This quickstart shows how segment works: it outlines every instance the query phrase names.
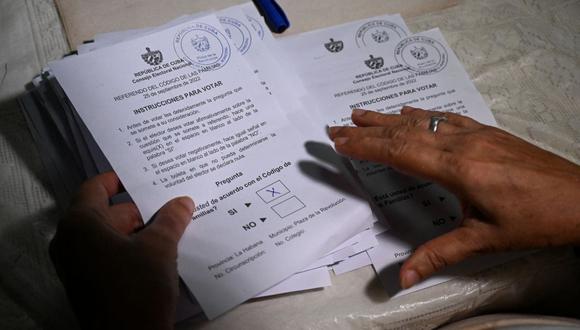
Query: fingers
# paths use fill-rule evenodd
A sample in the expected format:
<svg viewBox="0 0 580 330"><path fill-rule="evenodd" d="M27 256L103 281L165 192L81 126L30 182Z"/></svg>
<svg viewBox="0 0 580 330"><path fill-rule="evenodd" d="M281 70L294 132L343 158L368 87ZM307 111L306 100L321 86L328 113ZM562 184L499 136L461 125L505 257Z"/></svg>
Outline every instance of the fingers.
<svg viewBox="0 0 580 330"><path fill-rule="evenodd" d="M96 176L83 183L74 201L74 204L79 204L79 206L85 206L99 208L108 207L109 203L109 198L116 194L121 188L121 184L119 179L115 173L111 171Z"/></svg>
<svg viewBox="0 0 580 330"><path fill-rule="evenodd" d="M404 107L401 115L387 115L365 110L354 110L352 116L353 122L360 127L329 127L329 136L334 140L336 151L346 156L362 160L368 160L382 163L393 167L402 172L427 179L436 181L452 189L456 188L460 183L458 169L462 169L462 161L456 149L463 148L463 144L458 139L473 127L482 125L466 117L454 114L429 111L408 107ZM444 115L450 120L440 123L438 131L434 135L428 128L433 115Z"/></svg>
<svg viewBox="0 0 580 330"><path fill-rule="evenodd" d="M195 208L194 202L188 197L179 197L173 199L168 202L158 211L151 224L146 227L143 231L139 233L139 236L147 237L151 236L165 240L175 244L176 245L182 236L187 226L190 222Z"/></svg>
<svg viewBox="0 0 580 330"><path fill-rule="evenodd" d="M445 114L433 112L424 112L418 111L412 112L406 111L405 114L382 114L377 112L361 110L356 109L352 113L352 121L359 127L383 127L391 129L404 127L410 129L416 132L424 131L430 134L429 127L432 116L442 116ZM439 135L453 133L459 128L449 121L445 121L445 125L439 125L438 130Z"/></svg>
<svg viewBox="0 0 580 330"><path fill-rule="evenodd" d="M490 250L489 241L494 238L486 234L486 230L470 227L459 227L420 246L407 260L402 267L400 272L401 288L406 289L425 279L445 267L459 262L466 259L471 256Z"/></svg>
<svg viewBox="0 0 580 330"><path fill-rule="evenodd" d="M471 118L450 112L441 112L426 110L421 109L407 106L404 106L401 111L401 115L406 116L413 116L430 119L433 116L444 116L448 118L448 122L458 127L465 128L477 128L483 125L476 121Z"/></svg>
<svg viewBox="0 0 580 330"><path fill-rule="evenodd" d="M106 223L122 234L129 235L135 232L139 228L143 225L141 217L139 212L135 204L131 203L124 203L111 206L109 210L110 216L105 218Z"/></svg>
<svg viewBox="0 0 580 330"><path fill-rule="evenodd" d="M448 186L454 186L454 179L456 175L451 169L449 165L457 162L452 153L429 147L415 141L403 139L389 139L370 137L366 137L355 139L344 137L339 137L334 140L336 151L343 155L360 160L367 160L380 163L385 164L407 174L433 180Z"/></svg>
<svg viewBox="0 0 580 330"><path fill-rule="evenodd" d="M329 127L329 135L332 140L333 139L344 137L351 139L361 139L367 137L382 138L386 140L385 142L395 140L404 140L417 142L426 147L430 147L445 150L449 149L450 140L448 136L442 134L434 135L427 130L414 130L407 126L399 126L391 127Z"/></svg>
<svg viewBox="0 0 580 330"><path fill-rule="evenodd" d="M428 131L432 116L445 116L447 120L439 125L437 133L446 134L455 133L467 129L482 126L474 120L463 116L452 113L431 111L406 106L401 109L401 114L383 114L376 112L357 109L352 111L352 121L359 127L369 127L376 126L393 128L394 127L405 126L411 128L416 128L418 132L421 130Z"/></svg>
<svg viewBox="0 0 580 330"><path fill-rule="evenodd" d="M377 112L360 109L353 109L351 117L353 123L359 127L384 126L388 127L401 124L401 115L395 114L382 114Z"/></svg>

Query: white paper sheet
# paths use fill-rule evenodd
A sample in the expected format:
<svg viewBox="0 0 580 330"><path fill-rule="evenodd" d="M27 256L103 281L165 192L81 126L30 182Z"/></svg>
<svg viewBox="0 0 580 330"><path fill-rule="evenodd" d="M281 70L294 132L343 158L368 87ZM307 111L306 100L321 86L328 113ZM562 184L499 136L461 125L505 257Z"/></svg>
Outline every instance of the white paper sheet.
<svg viewBox="0 0 580 330"><path fill-rule="evenodd" d="M334 270L335 275L340 275L372 264L372 261L369 256L367 251L363 251L344 260L337 264L332 266L333 272Z"/></svg>
<svg viewBox="0 0 580 330"><path fill-rule="evenodd" d="M92 42L88 42L77 46L77 50L78 54L84 54L100 48L106 47L125 41L139 37L165 29L199 17L207 16L207 13L202 12L191 15L184 15L176 18L160 26L139 29L135 29L97 34Z"/></svg>
<svg viewBox="0 0 580 330"><path fill-rule="evenodd" d="M398 14L395 15L384 15L351 22L327 28L321 29L279 39L280 48L289 61L293 62L301 72L304 67L327 61L332 61L334 57L346 52L350 53L376 47L390 47L396 44L403 38L411 34L402 17Z"/></svg>
<svg viewBox="0 0 580 330"><path fill-rule="evenodd" d="M301 68L310 73L302 77L318 103L318 108L323 118L332 125L351 125L350 115L353 108L362 108L387 113L398 113L404 104L429 109L454 112L469 116L483 123L495 125L495 120L454 54L445 41L439 30L431 30L402 39L399 43L379 47L369 47L362 52L358 50L345 51L330 59L314 64L307 60ZM457 226L461 218L460 205L454 195L437 185L401 174L386 166L356 160L353 164L363 185L388 222L389 231L380 235L383 239L382 249L373 249L368 252L378 273L385 272L385 267L393 267L392 252L396 251L400 261L407 257L414 247ZM326 76L320 77L321 72L326 72Z"/></svg>
<svg viewBox="0 0 580 330"><path fill-rule="evenodd" d="M317 65L315 69L320 72L333 68L340 68L329 73L326 77L322 78L316 72L308 77L304 77L305 82L317 99L321 116L332 125L349 125L351 111L355 108L364 108L385 113L397 113L403 105L407 104L423 108L457 112L471 117L481 122L494 125L495 120L452 51L447 45L438 30L431 30L408 38L395 45L368 49L366 56L356 52L346 53L322 64ZM431 237L449 229L455 225L461 216L458 202L453 195L441 188L428 182L403 175L381 165L367 162L355 162L361 182L390 224L396 223L414 232L421 229L423 238ZM410 52L416 48L425 50L432 57L416 61L416 67L405 69L402 64L414 57ZM429 73L418 66L424 64ZM373 70L369 66L376 65Z"/></svg>
<svg viewBox="0 0 580 330"><path fill-rule="evenodd" d="M269 94L274 94L279 104L283 104L286 112L290 111L298 117L300 122L309 116L300 100L304 97L306 92L300 79L291 71L283 69L286 67L275 58L275 52L264 39L273 40L269 31L253 4L249 3L241 5L230 7L215 13L236 48L245 58L262 85ZM180 23L185 20L202 16L197 14L190 16L183 16L156 28L138 29L106 33L95 36L94 42L78 46L77 50L82 54L126 40L158 31ZM301 275L298 287L295 283L294 276L289 277L287 285L283 282L277 285L276 294L281 294L280 288L288 288L290 292L299 291L303 287L310 289L319 285L320 276L312 276L308 277ZM322 258L302 271L308 270L332 264L343 259ZM315 130L300 130L308 136L312 137ZM306 283L310 279L314 280L311 284Z"/></svg>
<svg viewBox="0 0 580 330"><path fill-rule="evenodd" d="M246 14L243 9L244 7L248 11L255 6L240 5L224 9L216 13L227 34L232 40L236 47L248 62L250 66L257 75L260 82L269 93L274 95L285 111L299 111L303 116L304 105L299 101L306 93L305 89L302 85L301 80L292 71L286 70L284 65L276 59L275 52L263 39L265 35L270 33L262 19L253 19L252 16Z"/></svg>
<svg viewBox="0 0 580 330"><path fill-rule="evenodd" d="M378 245L378 243L373 233L369 228L346 242L353 243L343 247L344 243L342 244L340 249L335 249L332 253L328 255L332 258L332 264L337 263L347 259L354 255L370 249Z"/></svg>
<svg viewBox="0 0 580 330"><path fill-rule="evenodd" d="M257 75L260 82L269 94L274 93L277 101L285 112L299 112L300 116L305 117L309 116L300 100L306 95L306 91L297 75L276 58L279 53L278 44L274 39L254 5L249 2L241 5L234 6L215 12L227 35L233 43L235 47L244 57L253 71ZM158 27L104 33L96 36L93 42L77 46L78 54L83 54L124 41L132 39L162 30L204 15L204 13L197 13L192 15L179 17Z"/></svg>
<svg viewBox="0 0 580 330"><path fill-rule="evenodd" d="M257 295L256 298L258 298L288 293L323 288L333 285L332 284L328 269L326 267L322 268L318 268L298 273L269 289Z"/></svg>
<svg viewBox="0 0 580 330"><path fill-rule="evenodd" d="M368 225L367 217L357 217L367 209L365 203L335 191L331 185L322 185L302 173L297 163L311 158L302 148L302 138L290 125L272 98L265 93L238 52L234 51L215 16L208 16L135 39L51 64L51 68L133 198L146 221L171 197L190 194L197 202L197 211L180 244L179 271L209 317L213 318L302 269Z"/></svg>

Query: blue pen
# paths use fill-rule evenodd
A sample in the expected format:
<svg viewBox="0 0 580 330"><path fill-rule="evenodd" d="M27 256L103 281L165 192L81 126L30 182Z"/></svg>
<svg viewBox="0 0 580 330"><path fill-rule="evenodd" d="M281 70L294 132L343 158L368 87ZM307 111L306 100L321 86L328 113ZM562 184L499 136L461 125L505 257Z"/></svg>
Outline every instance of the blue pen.
<svg viewBox="0 0 580 330"><path fill-rule="evenodd" d="M263 16L266 23L270 30L275 33L282 33L291 25L286 15L280 6L273 0L253 0L253 2L256 7L261 15Z"/></svg>

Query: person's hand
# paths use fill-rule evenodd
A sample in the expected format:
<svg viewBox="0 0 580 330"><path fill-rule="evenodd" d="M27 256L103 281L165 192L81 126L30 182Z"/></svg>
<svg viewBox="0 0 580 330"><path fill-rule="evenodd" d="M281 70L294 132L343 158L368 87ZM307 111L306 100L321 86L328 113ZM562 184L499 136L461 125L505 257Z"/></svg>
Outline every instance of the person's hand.
<svg viewBox="0 0 580 330"><path fill-rule="evenodd" d="M116 174L110 172L95 177L84 183L65 217L60 222L55 236L50 247L50 254L59 276L65 287L69 299L83 329L172 329L178 292L177 255L177 244L190 221L195 205L189 197L182 197L171 200L160 209L152 221L144 228L135 204L128 203L109 206L109 198L120 190L120 182Z"/></svg>
<svg viewBox="0 0 580 330"><path fill-rule="evenodd" d="M464 207L462 223L459 227L420 246L406 261L400 270L401 286L406 289L446 266L480 253L573 244L580 244L580 167L564 159L530 144L502 130L481 124L469 118L454 114L446 114L448 121L440 122L437 133L432 133L428 128L431 117L442 113L404 107L400 115L385 115L370 111L358 110L353 111L352 120L358 127L330 127L329 133L334 142L337 152L354 159L374 161L388 165L404 173L439 183L457 195Z"/></svg>

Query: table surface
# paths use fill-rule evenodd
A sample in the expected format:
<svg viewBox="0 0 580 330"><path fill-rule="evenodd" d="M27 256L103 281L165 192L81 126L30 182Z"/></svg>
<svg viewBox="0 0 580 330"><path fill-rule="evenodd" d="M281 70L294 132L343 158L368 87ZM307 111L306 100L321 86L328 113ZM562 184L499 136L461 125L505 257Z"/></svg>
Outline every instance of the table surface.
<svg viewBox="0 0 580 330"><path fill-rule="evenodd" d="M295 26L292 33L374 15L385 14L400 5L411 30L417 32L439 26L494 114L501 127L527 140L578 163L580 159L580 11L580 0L436 1L429 7L419 0L379 2L371 0L310 2L281 0ZM53 234L58 215L46 176L35 147L16 103L16 97L23 92L25 84L50 60L58 59L69 50L63 28L52 0L0 0L0 93L0 298L0 329L76 328L75 320L47 255L47 245ZM538 253L474 275L464 277L396 299L390 299L378 283L372 268L368 267L333 278L333 286L325 289L251 301L210 323L195 319L181 324L177 328L297 329L419 328L428 329L475 312L520 307L577 291L576 279L580 277L580 263L566 248ZM115 10L126 16L135 5L136 0L119 1ZM105 26L132 28L134 23L106 22ZM78 5L89 2L77 0L67 0ZM207 6L213 1L199 1L203 5Z"/></svg>

